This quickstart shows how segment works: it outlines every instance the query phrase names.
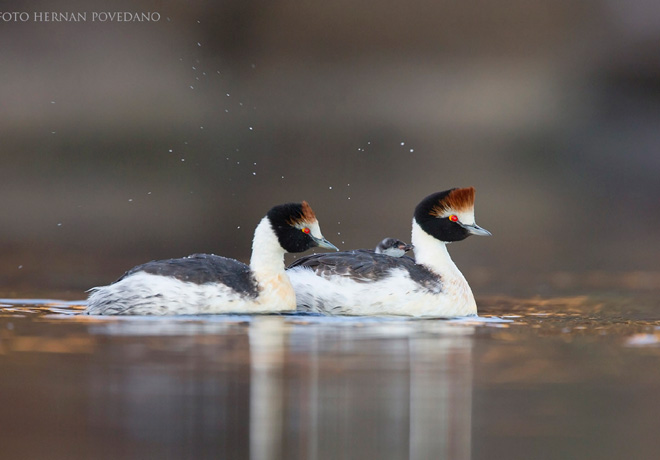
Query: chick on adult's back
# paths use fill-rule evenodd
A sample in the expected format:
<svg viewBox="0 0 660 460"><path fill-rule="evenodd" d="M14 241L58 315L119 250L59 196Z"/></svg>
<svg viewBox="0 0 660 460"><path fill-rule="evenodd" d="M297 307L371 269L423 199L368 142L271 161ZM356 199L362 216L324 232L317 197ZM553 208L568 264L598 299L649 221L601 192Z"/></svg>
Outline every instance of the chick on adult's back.
<svg viewBox="0 0 660 460"><path fill-rule="evenodd" d="M376 247L374 253L385 254L392 257L400 257L404 255L409 250L413 249L413 245L407 244L404 242L395 238L389 237L382 240Z"/></svg>
<svg viewBox="0 0 660 460"><path fill-rule="evenodd" d="M475 300L469 285L450 257L446 247L447 243L462 240L471 235L490 235L490 233L476 225L474 217L474 188L448 190L432 194L422 200L415 209L412 227L412 243L415 249L415 259L407 257L392 257L367 251L354 251L331 254L316 254L299 259L289 266L288 272L296 293L298 309L331 314L362 315L394 315L448 317L476 315L477 311Z"/></svg>
<svg viewBox="0 0 660 460"><path fill-rule="evenodd" d="M322 236L318 222L313 211L307 202L285 204L273 207L257 226L254 234L251 260L249 266L235 260L215 255L198 254L183 258L148 262L133 268L112 284L91 289L86 313L106 315L159 315L237 313L262 313L294 310L296 306L293 288L285 271L284 252L302 252L313 247L336 248Z"/></svg>

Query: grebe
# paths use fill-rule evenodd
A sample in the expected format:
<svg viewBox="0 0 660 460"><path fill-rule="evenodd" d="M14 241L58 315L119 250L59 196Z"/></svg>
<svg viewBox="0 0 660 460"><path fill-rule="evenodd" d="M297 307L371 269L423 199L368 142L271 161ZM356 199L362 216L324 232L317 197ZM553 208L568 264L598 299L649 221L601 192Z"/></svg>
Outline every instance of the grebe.
<svg viewBox="0 0 660 460"><path fill-rule="evenodd" d="M323 237L318 222L312 209L307 202L278 205L272 208L256 227L253 240L251 260L249 266L235 260L210 254L196 254L185 258L153 261L134 267L115 282L107 286L91 288L85 313L95 315L159 315L278 312L295 310L296 306L294 290L285 271L284 252L303 252L315 246L339 250Z"/></svg>
<svg viewBox="0 0 660 460"><path fill-rule="evenodd" d="M469 285L450 257L446 247L448 243L462 240L471 235L491 235L488 231L476 225L474 215L474 188L456 188L430 195L422 200L415 209L412 225L412 243L415 249L415 259L408 257L392 257L367 251L340 252L335 254L316 254L299 259L289 266L288 273L295 290L299 310L331 314L354 315L399 315L423 317L451 317L477 315L476 303Z"/></svg>
<svg viewBox="0 0 660 460"><path fill-rule="evenodd" d="M395 238L390 237L382 240L375 248L374 252L380 254L384 254L393 257L401 257L407 252L413 249L413 245L407 244L404 242Z"/></svg>

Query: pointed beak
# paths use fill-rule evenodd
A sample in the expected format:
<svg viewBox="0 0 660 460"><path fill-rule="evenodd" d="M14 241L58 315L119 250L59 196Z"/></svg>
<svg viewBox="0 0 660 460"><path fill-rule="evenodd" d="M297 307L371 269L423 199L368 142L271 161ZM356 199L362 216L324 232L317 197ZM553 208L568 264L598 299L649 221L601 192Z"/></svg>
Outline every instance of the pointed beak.
<svg viewBox="0 0 660 460"><path fill-rule="evenodd" d="M333 249L337 251L339 251L340 250L326 239L324 238L319 238L313 237L314 241L317 243L318 247L320 247L329 249Z"/></svg>
<svg viewBox="0 0 660 460"><path fill-rule="evenodd" d="M405 252L407 252L413 249L415 247L411 244L402 244L397 247Z"/></svg>
<svg viewBox="0 0 660 460"><path fill-rule="evenodd" d="M484 236L492 236L492 234L487 230L480 227L475 223L476 224L471 225L462 225L469 233L473 235Z"/></svg>

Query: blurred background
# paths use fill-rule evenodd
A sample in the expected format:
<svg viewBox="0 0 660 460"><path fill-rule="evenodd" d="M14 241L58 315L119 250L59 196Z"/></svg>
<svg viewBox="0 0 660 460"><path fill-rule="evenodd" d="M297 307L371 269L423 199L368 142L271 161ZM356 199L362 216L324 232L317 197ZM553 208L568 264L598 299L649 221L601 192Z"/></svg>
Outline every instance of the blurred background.
<svg viewBox="0 0 660 460"><path fill-rule="evenodd" d="M81 298L88 287L110 283L134 264L206 251L248 261L253 228L271 206L280 202L308 200L315 210L325 236L342 249L374 246L382 237L393 236L409 241L412 209L428 193L463 186L477 187L476 221L495 235L490 238L472 238L449 249L477 293L547 293L555 289L594 287L654 288L660 281L660 3L648 0L451 2L426 0L305 2L225 0L220 2L133 1L112 3L48 0L2 6L2 11L88 12L87 22L0 21L0 252L0 294L33 296L56 291L63 297ZM159 22L91 22L93 11L159 12Z"/></svg>

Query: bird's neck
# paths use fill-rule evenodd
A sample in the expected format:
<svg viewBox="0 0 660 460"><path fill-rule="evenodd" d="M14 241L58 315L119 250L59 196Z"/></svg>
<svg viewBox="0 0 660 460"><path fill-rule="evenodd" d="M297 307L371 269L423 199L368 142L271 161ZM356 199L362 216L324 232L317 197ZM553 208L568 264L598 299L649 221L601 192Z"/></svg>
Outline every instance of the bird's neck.
<svg viewBox="0 0 660 460"><path fill-rule="evenodd" d="M257 227L254 234L250 267L259 286L260 294L260 303L269 306L270 311L278 311L295 310L296 306L295 295L292 285L285 271L284 257L285 251L281 246L268 218L264 217Z"/></svg>
<svg viewBox="0 0 660 460"><path fill-rule="evenodd" d="M451 258L447 249L447 243L439 240L435 238L422 229L417 222L413 219L411 240L414 247L416 263L423 265L442 277L446 280L453 279L464 282L467 286L467 282L458 268Z"/></svg>
<svg viewBox="0 0 660 460"><path fill-rule="evenodd" d="M268 218L264 217L258 225L255 230L252 246L252 253L250 262L250 266L258 281L261 276L269 277L285 272L284 257L285 251L281 246Z"/></svg>

